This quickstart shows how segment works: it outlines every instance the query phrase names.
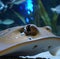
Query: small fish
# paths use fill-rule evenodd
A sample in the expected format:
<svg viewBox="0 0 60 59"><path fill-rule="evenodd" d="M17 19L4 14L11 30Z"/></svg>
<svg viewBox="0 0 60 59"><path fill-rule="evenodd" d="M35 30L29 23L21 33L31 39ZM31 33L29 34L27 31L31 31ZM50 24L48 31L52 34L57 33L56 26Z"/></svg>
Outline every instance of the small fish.
<svg viewBox="0 0 60 59"><path fill-rule="evenodd" d="M0 9L1 11L4 7L4 4L0 1Z"/></svg>
<svg viewBox="0 0 60 59"><path fill-rule="evenodd" d="M10 0L6 3L9 4L10 4L9 10L10 9L14 6L12 5L18 5L24 2L26 0Z"/></svg>
<svg viewBox="0 0 60 59"><path fill-rule="evenodd" d="M16 4L17 5L24 2L26 0L11 0L6 4Z"/></svg>
<svg viewBox="0 0 60 59"><path fill-rule="evenodd" d="M14 22L14 21L10 19L7 19L3 21L2 24L7 25L13 24Z"/></svg>
<svg viewBox="0 0 60 59"><path fill-rule="evenodd" d="M7 9L7 8L11 9L13 6L13 5L17 5L22 3L26 0L5 0L7 1L3 0L0 0L0 12L3 12L1 11L5 12ZM5 4L6 4L6 5L5 6Z"/></svg>
<svg viewBox="0 0 60 59"><path fill-rule="evenodd" d="M14 23L14 21L10 19L7 19L3 21L1 20L0 19L0 24L9 25Z"/></svg>
<svg viewBox="0 0 60 59"><path fill-rule="evenodd" d="M13 3L17 5L22 3L26 0L15 0Z"/></svg>
<svg viewBox="0 0 60 59"><path fill-rule="evenodd" d="M5 12L7 10L8 6L6 5L4 5L4 3L0 1L0 12L3 12L1 11Z"/></svg>
<svg viewBox="0 0 60 59"><path fill-rule="evenodd" d="M58 13L56 14L60 14L60 5L56 6L55 8L51 8L52 11Z"/></svg>

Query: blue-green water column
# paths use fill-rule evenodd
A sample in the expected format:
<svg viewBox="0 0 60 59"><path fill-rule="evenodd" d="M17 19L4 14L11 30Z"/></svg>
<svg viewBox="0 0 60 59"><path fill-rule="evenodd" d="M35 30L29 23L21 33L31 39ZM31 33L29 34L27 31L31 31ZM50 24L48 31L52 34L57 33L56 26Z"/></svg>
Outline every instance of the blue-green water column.
<svg viewBox="0 0 60 59"><path fill-rule="evenodd" d="M32 0L26 0L25 8L27 12L28 16L30 13L31 12L33 12L33 7ZM30 23L30 20L27 16L26 19L26 23Z"/></svg>

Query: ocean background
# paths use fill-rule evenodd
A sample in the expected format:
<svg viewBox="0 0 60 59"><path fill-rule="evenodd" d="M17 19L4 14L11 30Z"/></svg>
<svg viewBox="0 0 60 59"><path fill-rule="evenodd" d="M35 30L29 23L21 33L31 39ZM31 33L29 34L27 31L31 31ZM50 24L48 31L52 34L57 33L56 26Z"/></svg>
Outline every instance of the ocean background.
<svg viewBox="0 0 60 59"><path fill-rule="evenodd" d="M58 6L59 4L60 6L60 0L26 0L26 1L16 5L15 3L10 9L11 4L9 5L5 2L9 0L2 0L2 1L6 6L7 4L6 12L4 8L1 10L0 11L0 31L5 30L5 29L17 26L19 26L23 25L23 26L27 24L34 24L40 27L47 26L51 26L52 30L53 28L52 33L58 36L60 36L60 14L56 14L58 13L52 11L51 8L54 8ZM48 51L46 52L45 52L38 54L34 56L25 56L30 58L43 57L41 58L45 57L44 58L56 59L60 59L60 56L52 56ZM37 2L40 1L40 4ZM46 14L47 16L48 17L45 16ZM60 54L60 51L59 52Z"/></svg>

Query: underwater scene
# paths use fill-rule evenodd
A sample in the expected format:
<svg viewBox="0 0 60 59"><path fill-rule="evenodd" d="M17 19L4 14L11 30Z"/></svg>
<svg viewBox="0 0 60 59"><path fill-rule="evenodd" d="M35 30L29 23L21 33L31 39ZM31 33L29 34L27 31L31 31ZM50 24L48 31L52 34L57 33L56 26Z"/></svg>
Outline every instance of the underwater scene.
<svg viewBox="0 0 60 59"><path fill-rule="evenodd" d="M47 30L49 30L50 29L53 34L60 37L60 0L0 0L0 31L4 31L4 30L18 26L23 26L28 25L28 30L26 31L30 31L29 28L30 27L29 24L33 24L37 26L38 27L48 27ZM59 59L60 57L60 56L56 57L53 56L53 58L48 52L46 53L45 56L44 55L44 54L40 55L37 55L38 58L39 57L44 57L45 58L46 55L47 58L49 58L51 57L51 59L56 59L54 58ZM37 56L32 56L30 56L33 57ZM45 34L44 31L43 34ZM47 56L50 55L49 57ZM27 35L29 35L28 33ZM35 47L37 47L36 45ZM49 47L50 49L50 46Z"/></svg>
<svg viewBox="0 0 60 59"><path fill-rule="evenodd" d="M19 26L29 24L34 24L40 27L46 26L50 26L52 28L52 32L56 34L56 35L60 35L60 29L59 31L60 27L60 19L59 21L60 17L60 0L52 0L54 1L50 0L46 1L47 0L17 0L19 1L15 0L17 1L13 0L1 0L0 3L0 30L4 30L4 29L16 26Z"/></svg>

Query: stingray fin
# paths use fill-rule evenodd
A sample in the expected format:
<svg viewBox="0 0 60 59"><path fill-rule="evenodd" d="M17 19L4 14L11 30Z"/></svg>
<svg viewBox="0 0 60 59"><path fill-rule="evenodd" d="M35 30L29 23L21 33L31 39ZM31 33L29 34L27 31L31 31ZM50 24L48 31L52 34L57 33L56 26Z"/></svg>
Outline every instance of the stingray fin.
<svg viewBox="0 0 60 59"><path fill-rule="evenodd" d="M51 55L56 56L57 54L57 52L60 48L60 47L55 47L57 48L50 49L49 51Z"/></svg>

